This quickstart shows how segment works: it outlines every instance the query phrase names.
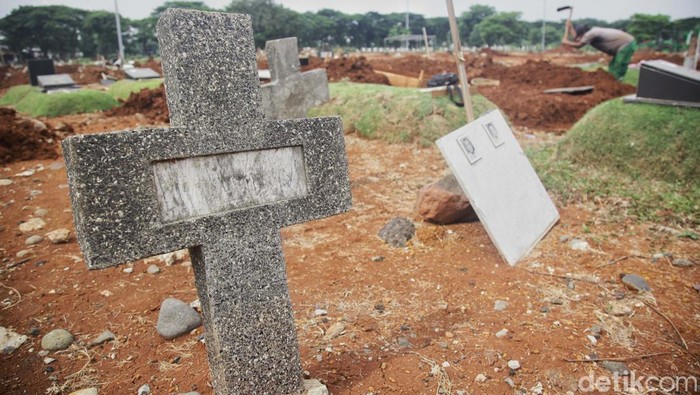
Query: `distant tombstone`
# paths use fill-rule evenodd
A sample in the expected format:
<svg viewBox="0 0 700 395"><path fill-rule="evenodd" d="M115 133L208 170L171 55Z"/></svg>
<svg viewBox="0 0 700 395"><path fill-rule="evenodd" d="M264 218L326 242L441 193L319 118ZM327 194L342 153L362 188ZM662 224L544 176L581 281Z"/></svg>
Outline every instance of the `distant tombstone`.
<svg viewBox="0 0 700 395"><path fill-rule="evenodd" d="M127 77L127 78L137 80L144 79L148 79L161 78L160 74L150 68L124 68L123 71Z"/></svg>
<svg viewBox="0 0 700 395"><path fill-rule="evenodd" d="M42 90L46 92L50 91L70 89L76 89L76 85L75 81L71 78L69 74L54 74L52 75L43 75L37 77L38 83Z"/></svg>
<svg viewBox="0 0 700 395"><path fill-rule="evenodd" d="M54 62L50 59L32 59L27 62L28 71L30 79L31 86L38 86L38 76L45 75L50 75L55 74Z"/></svg>
<svg viewBox="0 0 700 395"><path fill-rule="evenodd" d="M636 96L629 96L624 99L627 102L637 102L695 107L700 107L700 71L693 70L662 60L655 60L642 63L640 70Z"/></svg>
<svg viewBox="0 0 700 395"><path fill-rule="evenodd" d="M280 228L348 211L351 203L347 164L341 120L337 117L272 121L265 120L257 75L251 19L246 15L167 9L159 19L157 29L172 127L146 129L69 137L63 143L78 241L89 268L102 268L187 247L192 258L196 286L204 316L206 344L215 394L293 394L302 388L302 372L281 244Z"/></svg>
<svg viewBox="0 0 700 395"><path fill-rule="evenodd" d="M474 121L438 140L437 144L442 154L496 247L508 264L514 265L527 254L546 234L559 219L559 214L551 199L514 136L503 116L498 110L493 110Z"/></svg>
<svg viewBox="0 0 700 395"><path fill-rule="evenodd" d="M327 76L325 69L313 70L301 73L298 52L297 37L267 41L265 50L267 54L269 67L271 75L271 82L262 86L262 94L263 104L266 116L269 120L304 118L311 107L319 105L330 99Z"/></svg>

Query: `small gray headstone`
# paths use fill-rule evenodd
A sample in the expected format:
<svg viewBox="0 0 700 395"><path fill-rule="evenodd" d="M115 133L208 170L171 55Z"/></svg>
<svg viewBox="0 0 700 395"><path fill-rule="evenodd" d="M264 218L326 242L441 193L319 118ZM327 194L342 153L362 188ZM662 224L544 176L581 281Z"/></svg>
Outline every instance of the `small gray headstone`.
<svg viewBox="0 0 700 395"><path fill-rule="evenodd" d="M149 68L124 68L123 71L127 78L136 80L141 79L146 79L161 78L161 75L155 71Z"/></svg>
<svg viewBox="0 0 700 395"><path fill-rule="evenodd" d="M559 219L559 215L555 206L517 141L500 111L494 110L474 121L438 140L437 145L463 190L469 199L480 220L499 252L510 265L514 265L536 245Z"/></svg>
<svg viewBox="0 0 700 395"><path fill-rule="evenodd" d="M38 84L44 91L66 88L72 88L76 85L75 81L71 78L69 74L54 74L52 75L42 75L37 77Z"/></svg>
<svg viewBox="0 0 700 395"><path fill-rule="evenodd" d="M246 15L169 9L161 15L157 28L172 128L156 128L68 137L63 143L78 241L89 268L103 268L188 247L206 329L205 334L213 387L216 394L290 394L302 389L302 373L292 310L288 292L280 231L282 227L348 211L351 201L342 122L338 117L274 121L265 120L257 74L251 18ZM197 188L188 176L194 174L206 183Z"/></svg>
<svg viewBox="0 0 700 395"><path fill-rule="evenodd" d="M265 49L268 56L268 62L272 82L262 85L262 98L266 117L271 120L305 118L310 108L328 101L330 97L326 71L322 69L313 70L301 73L298 52L297 37L268 41Z"/></svg>

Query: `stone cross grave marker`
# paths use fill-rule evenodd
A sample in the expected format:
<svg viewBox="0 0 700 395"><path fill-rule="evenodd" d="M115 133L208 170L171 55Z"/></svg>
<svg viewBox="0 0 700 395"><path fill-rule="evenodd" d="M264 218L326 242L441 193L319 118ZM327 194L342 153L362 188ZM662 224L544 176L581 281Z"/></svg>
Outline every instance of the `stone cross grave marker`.
<svg viewBox="0 0 700 395"><path fill-rule="evenodd" d="M203 309L207 349L214 388L217 394L290 394L300 389L302 374L292 311L288 291L280 231L282 227L348 211L351 201L341 120L336 117L274 121L265 120L262 108L250 16L169 9L160 18L157 27L172 128L155 128L70 137L63 142L78 241L90 268L102 268L188 247L195 272L195 284Z"/></svg>
<svg viewBox="0 0 700 395"><path fill-rule="evenodd" d="M305 118L309 109L314 106L327 102L330 98L326 71L322 69L312 70L301 73L298 52L297 37L267 41L265 51L268 57L268 62L272 81L262 86L263 105L267 118L271 120Z"/></svg>
<svg viewBox="0 0 700 395"><path fill-rule="evenodd" d="M558 211L514 136L503 116L498 110L494 110L438 140L437 145L490 237L502 256L510 265L514 265L536 245L559 219Z"/></svg>

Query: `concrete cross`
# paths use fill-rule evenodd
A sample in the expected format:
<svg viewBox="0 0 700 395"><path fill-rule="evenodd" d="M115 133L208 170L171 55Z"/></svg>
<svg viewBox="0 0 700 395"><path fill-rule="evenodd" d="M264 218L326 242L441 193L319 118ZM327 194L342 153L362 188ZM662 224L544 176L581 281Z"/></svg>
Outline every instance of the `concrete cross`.
<svg viewBox="0 0 700 395"><path fill-rule="evenodd" d="M268 57L268 62L271 75L271 82L262 86L263 107L268 120L305 118L309 109L330 100L326 70L322 69L313 70L301 73L298 52L297 37L267 41L265 49Z"/></svg>
<svg viewBox="0 0 700 395"><path fill-rule="evenodd" d="M336 117L277 121L266 121L262 109L250 16L169 9L160 18L157 27L172 127L136 130L70 137L63 142L78 240L89 268L103 268L149 256L189 247L206 330L206 344L214 389L217 394L295 394L301 387L302 372L287 282L280 233L282 227L347 211L351 201L341 120Z"/></svg>

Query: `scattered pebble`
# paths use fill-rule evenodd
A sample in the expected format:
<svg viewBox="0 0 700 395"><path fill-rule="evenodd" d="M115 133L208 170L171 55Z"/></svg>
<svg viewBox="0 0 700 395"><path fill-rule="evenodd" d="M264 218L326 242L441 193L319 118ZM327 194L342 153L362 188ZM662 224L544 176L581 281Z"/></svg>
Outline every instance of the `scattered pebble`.
<svg viewBox="0 0 700 395"><path fill-rule="evenodd" d="M574 250L581 251L586 251L590 249L589 243L587 241L579 239L573 239L569 244L570 248Z"/></svg>
<svg viewBox="0 0 700 395"><path fill-rule="evenodd" d="M304 395L329 395L329 392L326 386L317 379L308 379L303 381L304 391Z"/></svg>
<svg viewBox="0 0 700 395"><path fill-rule="evenodd" d="M625 364L620 362L608 361L602 361L598 363L604 368L612 373L616 373L621 376L629 375L629 370Z"/></svg>
<svg viewBox="0 0 700 395"><path fill-rule="evenodd" d="M395 217L390 221L379 231L378 236L388 244L393 247L405 247L407 242L415 235L415 227L411 220L403 217Z"/></svg>
<svg viewBox="0 0 700 395"><path fill-rule="evenodd" d="M326 316L328 314L327 310L323 309L315 309L314 314L314 316Z"/></svg>
<svg viewBox="0 0 700 395"><path fill-rule="evenodd" d="M383 256L374 256L370 259L374 262L380 262L385 260L385 257Z"/></svg>
<svg viewBox="0 0 700 395"><path fill-rule="evenodd" d="M176 394L179 395L202 395L198 392L194 391L191 392L183 393Z"/></svg>
<svg viewBox="0 0 700 395"><path fill-rule="evenodd" d="M406 348L411 348L412 346L407 337L398 337L397 339L397 343L399 347Z"/></svg>
<svg viewBox="0 0 700 395"><path fill-rule="evenodd" d="M0 186L7 186L12 184L14 182L10 179L0 179Z"/></svg>
<svg viewBox="0 0 700 395"><path fill-rule="evenodd" d="M60 228L52 231L46 234L47 238L54 244L67 243L70 239L70 231L64 228Z"/></svg>
<svg viewBox="0 0 700 395"><path fill-rule="evenodd" d="M193 301L188 305L194 309L198 311L201 311L201 303L200 299L197 299Z"/></svg>
<svg viewBox="0 0 700 395"><path fill-rule="evenodd" d="M693 286L696 291L700 292L700 283L696 284Z"/></svg>
<svg viewBox="0 0 700 395"><path fill-rule="evenodd" d="M47 209L39 208L35 210L34 215L34 216L39 217L43 217L49 214Z"/></svg>
<svg viewBox="0 0 700 395"><path fill-rule="evenodd" d="M518 360L509 360L507 364L510 369L515 371L516 370L520 369L521 366Z"/></svg>
<svg viewBox="0 0 700 395"><path fill-rule="evenodd" d="M534 395L542 395L544 390L542 385L541 382L538 382L534 387L530 388L530 393Z"/></svg>
<svg viewBox="0 0 700 395"><path fill-rule="evenodd" d="M31 232L42 229L46 224L41 218L33 217L24 222L19 225L19 229L22 233L26 233Z"/></svg>
<svg viewBox="0 0 700 395"><path fill-rule="evenodd" d="M68 348L73 343L74 339L73 335L68 331L64 329L55 329L43 336L41 343L41 347L45 350L50 351L55 351L64 350Z"/></svg>
<svg viewBox="0 0 700 395"><path fill-rule="evenodd" d="M46 363L47 365L55 361L57 359L49 357L45 357L43 361L45 365Z"/></svg>
<svg viewBox="0 0 700 395"><path fill-rule="evenodd" d="M614 316L629 316L634 312L633 308L623 301L610 301L607 306L608 313Z"/></svg>
<svg viewBox="0 0 700 395"><path fill-rule="evenodd" d="M33 236L29 236L25 241L25 244L28 245L35 245L39 243L43 240L43 237L42 237L38 235L31 235Z"/></svg>
<svg viewBox="0 0 700 395"><path fill-rule="evenodd" d="M82 389L71 393L71 394L68 395L98 395L98 389L94 387L92 387L90 388Z"/></svg>
<svg viewBox="0 0 700 395"><path fill-rule="evenodd" d="M0 351L4 354L10 354L22 345L29 338L25 335L21 335L11 330L11 329L0 326Z"/></svg>
<svg viewBox="0 0 700 395"><path fill-rule="evenodd" d="M648 292L652 290L644 278L636 274L622 274L621 277L622 282L629 288L636 291L641 292Z"/></svg>
<svg viewBox="0 0 700 395"><path fill-rule="evenodd" d="M16 257L21 259L24 258L30 254L30 251L28 250L21 250L17 252Z"/></svg>
<svg viewBox="0 0 700 395"><path fill-rule="evenodd" d="M508 302L506 301L498 300L495 302L494 309L498 311L502 311L508 306Z"/></svg>
<svg viewBox="0 0 700 395"><path fill-rule="evenodd" d="M597 338L595 336L591 335L587 335L588 340L592 343L590 344L596 345L597 343Z"/></svg>
<svg viewBox="0 0 700 395"><path fill-rule="evenodd" d="M149 274L154 275L159 273L160 271L159 267L157 265L153 264L149 265L146 271Z"/></svg>
<svg viewBox="0 0 700 395"><path fill-rule="evenodd" d="M138 388L137 395L150 395L151 393L151 389L149 385L147 384L145 384Z"/></svg>
<svg viewBox="0 0 700 395"><path fill-rule="evenodd" d="M683 268L687 267L691 267L693 266L693 262L687 259L675 259L672 261L672 265L676 267L683 267Z"/></svg>
<svg viewBox="0 0 700 395"><path fill-rule="evenodd" d="M116 337L115 334L108 330L106 330L100 334L96 339L91 342L90 342L89 346L92 347L111 341L115 340Z"/></svg>
<svg viewBox="0 0 700 395"><path fill-rule="evenodd" d="M31 168L29 169L19 173L15 174L15 176L20 177L28 177L33 176L36 172L37 171L33 168Z"/></svg>
<svg viewBox="0 0 700 395"><path fill-rule="evenodd" d="M508 331L507 329L503 329L498 332L497 332L495 336L498 338L502 338L508 335Z"/></svg>
<svg viewBox="0 0 700 395"><path fill-rule="evenodd" d="M326 330L325 337L326 340L331 340L341 335L344 330L345 330L345 326L342 322L337 322L333 324Z"/></svg>
<svg viewBox="0 0 700 395"><path fill-rule="evenodd" d="M134 267L127 267L123 269L123 272L128 274L132 273L134 269L132 268Z"/></svg>
<svg viewBox="0 0 700 395"><path fill-rule="evenodd" d="M504 380L504 382L508 384L511 388L515 387L515 384L512 378L508 377L507 376Z"/></svg>
<svg viewBox="0 0 700 395"><path fill-rule="evenodd" d="M488 379L486 375L482 374L478 374L475 379L475 382L480 383L484 383Z"/></svg>
<svg viewBox="0 0 700 395"><path fill-rule="evenodd" d="M550 308L546 306L542 306L540 309L540 312L543 313L548 313L550 312Z"/></svg>
<svg viewBox="0 0 700 395"><path fill-rule="evenodd" d="M603 330L601 326L597 325L593 325L590 329L590 333L598 339L600 339Z"/></svg>
<svg viewBox="0 0 700 395"><path fill-rule="evenodd" d="M159 335L167 339L173 339L188 333L201 325L201 318L195 310L183 301L173 298L168 298L163 301L161 305L156 328Z"/></svg>
<svg viewBox="0 0 700 395"><path fill-rule="evenodd" d="M110 291L108 290L104 290L100 292L101 295L105 297L109 297L113 295L114 294Z"/></svg>

